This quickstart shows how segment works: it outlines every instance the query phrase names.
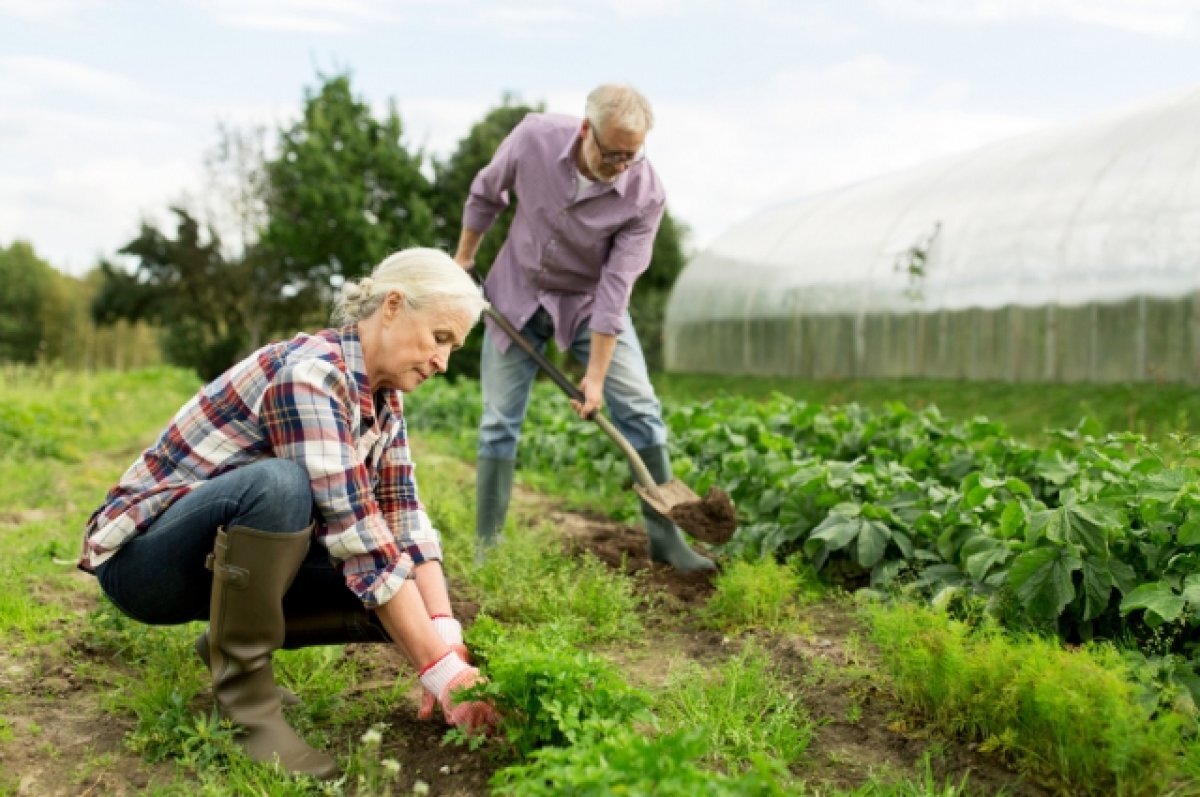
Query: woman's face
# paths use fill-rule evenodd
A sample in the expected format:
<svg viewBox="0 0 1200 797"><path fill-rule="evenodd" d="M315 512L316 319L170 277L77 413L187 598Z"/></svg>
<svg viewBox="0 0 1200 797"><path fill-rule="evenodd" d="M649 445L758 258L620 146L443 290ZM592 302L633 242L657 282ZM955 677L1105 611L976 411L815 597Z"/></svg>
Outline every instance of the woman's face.
<svg viewBox="0 0 1200 797"><path fill-rule="evenodd" d="M447 369L450 354L461 347L474 322L469 313L454 305L432 306L416 310L409 309L400 293L394 291L389 293L372 320L376 322L376 344L366 349L368 375L372 391L387 387L409 393L432 376Z"/></svg>

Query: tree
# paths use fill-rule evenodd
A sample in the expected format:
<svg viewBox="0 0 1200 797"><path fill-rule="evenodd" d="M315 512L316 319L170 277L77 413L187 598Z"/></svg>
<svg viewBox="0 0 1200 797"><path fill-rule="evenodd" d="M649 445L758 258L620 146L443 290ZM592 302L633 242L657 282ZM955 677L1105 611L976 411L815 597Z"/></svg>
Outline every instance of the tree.
<svg viewBox="0 0 1200 797"><path fill-rule="evenodd" d="M164 352L172 362L194 368L206 380L217 376L247 350L249 330L257 327L261 303L272 299L255 282L256 261L244 259L228 260L223 256L220 236L210 227L205 228L186 208L172 207L177 226L173 239L145 220L138 235L119 251L136 259L137 266L131 273L106 261L101 263L102 283L91 307L96 323L109 324L122 320L159 323L165 332Z"/></svg>
<svg viewBox="0 0 1200 797"><path fill-rule="evenodd" d="M376 118L367 104L354 96L347 73L325 78L315 90L306 90L303 119L281 132L277 158L267 163L267 226L262 240L272 265L286 286L290 320L298 326L326 323L333 287L345 279L360 278L393 251L410 246L430 246L435 240L432 188L421 172L423 153L408 153L402 142L403 126L393 103L381 120Z"/></svg>
<svg viewBox="0 0 1200 797"><path fill-rule="evenodd" d="M476 123L448 160L434 163L437 224L439 232L438 245L451 253L455 251L462 223L462 214L472 181L479 170L489 163L500 143L528 113L545 109L543 105L531 106L515 102L513 95L505 93L499 106L488 111L482 120ZM474 264L481 275L486 275L507 236L516 202L516 197L511 197L510 207L500 215L482 242ZM452 357L448 376L452 379L462 376L478 377L482 335L478 332L469 337L463 349Z"/></svg>
<svg viewBox="0 0 1200 797"><path fill-rule="evenodd" d="M668 210L664 215L655 239L650 267L639 279L635 285L630 304L630 314L642 344L648 367L652 371L660 371L664 366L662 337L665 307L671 288L685 265L684 244L688 231L687 226L675 220Z"/></svg>
<svg viewBox="0 0 1200 797"><path fill-rule="evenodd" d="M53 297L55 272L49 264L37 257L31 245L23 241L16 241L10 247L0 249L0 361L31 363L45 356L48 306Z"/></svg>

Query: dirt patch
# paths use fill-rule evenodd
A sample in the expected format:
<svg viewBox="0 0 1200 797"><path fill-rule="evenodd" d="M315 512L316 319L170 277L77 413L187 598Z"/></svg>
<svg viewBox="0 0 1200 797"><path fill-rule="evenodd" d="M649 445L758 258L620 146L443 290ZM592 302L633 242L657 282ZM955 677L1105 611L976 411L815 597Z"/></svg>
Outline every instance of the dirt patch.
<svg viewBox="0 0 1200 797"><path fill-rule="evenodd" d="M0 745L0 790L21 797L74 797L93 794L114 795L140 794L154 781L167 779L170 767L150 765L124 751L123 740L133 722L104 713L99 704L104 685L77 671L69 658L24 652L19 657L0 653L0 694L4 695L3 718L12 740Z"/></svg>

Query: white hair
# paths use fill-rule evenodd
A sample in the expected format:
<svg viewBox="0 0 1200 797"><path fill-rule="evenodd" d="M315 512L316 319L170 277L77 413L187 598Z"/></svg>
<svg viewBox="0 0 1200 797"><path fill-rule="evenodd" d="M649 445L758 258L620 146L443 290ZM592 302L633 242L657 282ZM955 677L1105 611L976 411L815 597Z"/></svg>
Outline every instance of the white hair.
<svg viewBox="0 0 1200 797"><path fill-rule="evenodd" d="M647 99L630 85L620 84L604 84L594 89L587 97L585 109L585 116L593 126L601 130L615 128L638 133L648 132L653 126L654 120L653 112Z"/></svg>
<svg viewBox="0 0 1200 797"><path fill-rule="evenodd" d="M333 310L332 319L335 324L342 325L357 323L373 314L382 304L389 291L402 292L408 309L417 310L429 307L454 307L470 314L473 324L488 305L480 288L460 265L446 253L433 248L409 248L392 254L375 267L371 275L356 281L348 280L343 285Z"/></svg>

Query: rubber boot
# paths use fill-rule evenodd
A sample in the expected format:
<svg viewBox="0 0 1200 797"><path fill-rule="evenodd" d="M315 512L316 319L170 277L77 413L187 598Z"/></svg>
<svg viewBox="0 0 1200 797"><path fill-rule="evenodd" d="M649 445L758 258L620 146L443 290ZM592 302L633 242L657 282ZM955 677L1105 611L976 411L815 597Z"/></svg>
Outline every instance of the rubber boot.
<svg viewBox="0 0 1200 797"><path fill-rule="evenodd" d="M276 761L287 772L325 778L337 775L337 765L331 757L312 748L290 728L283 716L271 662L272 653L283 645L286 631L281 601L307 552L312 527L293 533L266 532L239 526L219 530L211 559L213 584L210 607L209 648L214 696L219 712L244 731L238 740L249 757L262 762Z"/></svg>
<svg viewBox="0 0 1200 797"><path fill-rule="evenodd" d="M648 535L651 561L666 564L678 570L688 572L716 569L714 562L690 549L679 528L672 522L655 511L642 500L643 515ZM673 479L667 446L651 446L637 451L657 485L663 484Z"/></svg>
<svg viewBox="0 0 1200 797"><path fill-rule="evenodd" d="M294 649L324 645L364 643L391 643L390 638L373 613L366 610L356 611L331 608L324 611L285 618L285 637L282 649ZM210 661L209 633L207 629L198 636L194 646L197 654L207 668L211 670ZM280 684L277 688L281 703L286 706L300 704L300 699L290 690Z"/></svg>
<svg viewBox="0 0 1200 797"><path fill-rule="evenodd" d="M477 517L476 526L477 540L476 557L478 562L482 563L489 549L500 540L511 494L515 464L515 460L479 457L477 461L476 487L477 501Z"/></svg>

